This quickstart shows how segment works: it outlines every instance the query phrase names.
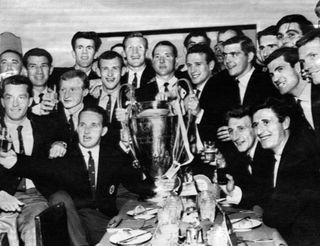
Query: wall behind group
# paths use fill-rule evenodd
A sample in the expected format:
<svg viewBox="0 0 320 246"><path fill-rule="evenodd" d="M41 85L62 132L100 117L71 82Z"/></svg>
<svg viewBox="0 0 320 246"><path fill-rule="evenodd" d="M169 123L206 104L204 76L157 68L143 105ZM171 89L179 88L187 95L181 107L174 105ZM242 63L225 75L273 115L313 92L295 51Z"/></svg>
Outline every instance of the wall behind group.
<svg viewBox="0 0 320 246"><path fill-rule="evenodd" d="M145 30L180 28L187 28L217 26L234 25L257 24L258 31L277 22L282 16L295 13L303 14L314 23L318 23L318 19L313 10L318 0L216 0L89 0L0 0L0 32L10 31L21 38L24 52L31 48L38 47L47 49L53 56L55 66L73 66L70 41L74 33L78 31L115 32Z"/></svg>

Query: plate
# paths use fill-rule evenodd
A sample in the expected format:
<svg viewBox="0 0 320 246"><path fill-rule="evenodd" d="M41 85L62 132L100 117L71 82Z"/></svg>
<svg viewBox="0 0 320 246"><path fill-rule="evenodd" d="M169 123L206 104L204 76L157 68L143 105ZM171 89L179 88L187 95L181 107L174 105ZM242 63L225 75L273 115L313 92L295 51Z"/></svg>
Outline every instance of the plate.
<svg viewBox="0 0 320 246"><path fill-rule="evenodd" d="M257 227L261 226L262 223L263 222L257 219L250 218L242 220L238 222L235 222L240 219L242 218L237 218L235 219L231 219L231 222L234 230L240 231L245 230L250 230Z"/></svg>
<svg viewBox="0 0 320 246"><path fill-rule="evenodd" d="M111 243L118 245L131 245L144 243L152 238L152 234L150 232L143 230L122 230L111 236L109 240L110 240ZM121 241L125 240L134 236L141 234L144 234L133 239L128 242L124 243L121 243ZM147 233L145 234L142 233Z"/></svg>

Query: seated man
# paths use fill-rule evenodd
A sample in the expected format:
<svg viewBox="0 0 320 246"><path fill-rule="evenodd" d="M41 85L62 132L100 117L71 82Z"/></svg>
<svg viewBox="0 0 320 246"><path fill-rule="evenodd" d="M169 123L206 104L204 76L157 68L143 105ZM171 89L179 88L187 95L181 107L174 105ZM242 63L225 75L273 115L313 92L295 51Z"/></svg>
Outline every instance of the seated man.
<svg viewBox="0 0 320 246"><path fill-rule="evenodd" d="M18 155L18 163L8 172L21 173L33 177L36 183L43 188L50 186L51 189L45 189L44 194L56 203L61 201L65 203L67 210L69 233L72 226L78 229L75 225L79 226L83 225L86 233L89 245L94 245L98 243L106 231L108 224L112 224L119 221L117 217L111 220L113 216L117 215L116 200L116 196L118 189L120 183L133 192L145 195L153 195L153 185L145 183L141 179L141 171L132 167L132 160L116 146L108 145L107 141L100 141L107 131L105 111L100 106L85 107L80 113L78 122L77 133L79 141L71 144L66 155L62 158L50 159L33 159ZM2 158L1 165L7 162L8 156L14 154L10 152L1 154L7 158ZM77 222L79 215L82 223ZM55 193L51 191L65 190ZM80 245L88 245L84 243Z"/></svg>
<svg viewBox="0 0 320 246"><path fill-rule="evenodd" d="M273 169L268 178L272 184L272 189L265 193L266 198L266 202L263 206L264 211L263 220L266 225L277 228L289 245L317 245L319 241L320 216L319 205L319 177L318 150L309 136L304 134L304 132L292 131L290 129L291 120L287 104L275 99L269 99L264 103L256 107L253 111L253 128L263 148L272 150L274 155L275 161L270 163Z"/></svg>

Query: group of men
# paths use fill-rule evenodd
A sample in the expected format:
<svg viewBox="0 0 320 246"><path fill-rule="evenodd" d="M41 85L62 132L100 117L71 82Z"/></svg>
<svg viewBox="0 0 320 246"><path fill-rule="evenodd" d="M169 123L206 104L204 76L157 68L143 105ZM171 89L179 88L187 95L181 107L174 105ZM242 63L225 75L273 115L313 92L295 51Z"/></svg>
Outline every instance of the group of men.
<svg viewBox="0 0 320 246"><path fill-rule="evenodd" d="M284 16L275 26L267 28L257 34L258 52L253 41L238 30L230 29L219 31L215 48L210 48L211 40L204 32L191 32L184 41L186 56L185 65L177 67L177 49L174 44L167 40L160 41L153 47L151 60L147 60L148 40L140 33L132 33L125 37L122 44L118 44L96 57L102 41L95 32L77 32L71 40L75 65L69 68L53 68L51 54L44 49L36 48L27 51L23 56L15 50L7 50L0 54L0 71L2 75L1 106L1 126L8 129L12 143L12 150L0 152L0 220L12 219L14 213L22 241L27 245L36 245L34 217L50 206L63 201L66 207L71 245L94 245L100 241L108 225L118 223L116 200L119 184L143 197L152 196L154 184L141 170L133 167L132 158L128 153L128 139L121 130L121 122L129 120L126 108L118 109L118 98L121 85L127 83L133 87L136 101L175 100L182 89L178 81L183 78L191 81L193 91L183 90L184 108L194 116L195 127L189 136L194 155L201 156L204 141L214 141L227 160L229 174L227 178L241 188L242 194L240 204L247 207L260 206L263 211L263 221L268 225L277 228L290 245L316 245L320 228L319 183L319 160L317 151L320 143L320 31L313 28L312 23L300 15ZM194 172L206 173L205 168L198 157L190 165Z"/></svg>

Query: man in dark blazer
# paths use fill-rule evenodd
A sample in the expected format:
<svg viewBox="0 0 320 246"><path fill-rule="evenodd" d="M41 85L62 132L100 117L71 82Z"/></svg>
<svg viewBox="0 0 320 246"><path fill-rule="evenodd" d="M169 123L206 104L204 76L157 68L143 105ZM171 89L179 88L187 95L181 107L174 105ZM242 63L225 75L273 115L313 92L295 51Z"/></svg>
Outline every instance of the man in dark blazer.
<svg viewBox="0 0 320 246"><path fill-rule="evenodd" d="M123 43L127 59L127 73L124 75L123 82L129 84L134 85L135 88L139 88L144 86L148 82L155 76L155 72L152 67L151 63L146 57L146 53L148 49L148 41L142 34L138 32L133 32L135 33L131 33L124 38Z"/></svg>
<svg viewBox="0 0 320 246"><path fill-rule="evenodd" d="M267 225L278 229L280 233L290 245L317 245L319 241L320 216L319 207L319 177L318 150L309 135L305 135L303 131L290 131L290 111L285 103L274 99L268 100L255 108L253 112L253 127L263 148L272 150L275 158L275 162L269 164L273 166L273 174L270 178L274 187L264 194L267 196L266 202L263 206L264 211L263 220Z"/></svg>
<svg viewBox="0 0 320 246"><path fill-rule="evenodd" d="M226 70L223 71L217 74L216 79L218 85L217 94L217 108L218 106L221 119L224 119L224 114L229 110L238 105L248 106L250 107L259 104L269 97L280 97L279 93L274 87L268 74L254 68L253 63L255 59L256 49L251 39L245 36L237 36L227 40L223 43L224 51L223 51ZM218 130L217 137L222 141L229 141L230 139L227 127L224 122Z"/></svg>
<svg viewBox="0 0 320 246"><path fill-rule="evenodd" d="M116 146L111 145L101 139L107 132L105 111L100 106L91 106L83 109L79 116L79 124L77 129L79 142L70 144L67 154L64 157L50 160L42 159L34 159L21 156L18 156L18 162L9 171L15 173L23 173L28 176L34 177L35 181L43 189L42 191L53 203L64 202L67 209L68 223L69 232L72 225L74 230L80 229L82 224L84 227L89 245L95 245L100 241L108 225L119 221L119 217L111 218L117 215L118 211L116 207L116 197L119 184L121 183L131 191L145 195L143 196L153 195L153 185L143 182L140 171L132 167L132 160ZM52 195L54 190L58 191ZM80 216L81 222L78 220ZM84 243L80 245L88 245Z"/></svg>
<svg viewBox="0 0 320 246"><path fill-rule="evenodd" d="M75 65L71 67L58 67L54 69L50 77L49 84L50 87L54 87L51 85L55 85L57 86L60 80L60 76L66 72L75 69L85 72L88 77L89 81L92 80L99 79L99 77L93 69L93 65L95 56L101 45L101 40L97 33L92 31L88 32L79 32L75 33L71 41L72 49L72 54L75 60Z"/></svg>
<svg viewBox="0 0 320 246"><path fill-rule="evenodd" d="M304 120L305 127L311 131L316 137L318 145L320 144L320 86L309 82L301 77L298 51L296 48L288 47L282 47L272 53L266 61L267 66L273 82L276 87L282 95L288 95L293 98L296 105L296 109L297 115ZM296 124L296 120L294 124Z"/></svg>
<svg viewBox="0 0 320 246"><path fill-rule="evenodd" d="M3 82L3 90L1 96L1 103L4 109L4 113L1 118L1 127L6 127L11 137L13 149L18 153L30 156L34 156L36 158L60 155L65 153L65 143L56 141L61 139L59 133L59 127L51 116L38 116L28 113L28 109L32 102L32 82L25 76L15 75L7 78ZM38 186L30 179L24 179L25 175L13 175L8 173L2 168L0 168L0 187L1 193L5 193L7 197L0 197L6 201L1 200L1 210L8 212L20 212L17 217L18 230L25 245L36 245L34 217L47 208L47 201L38 190Z"/></svg>

